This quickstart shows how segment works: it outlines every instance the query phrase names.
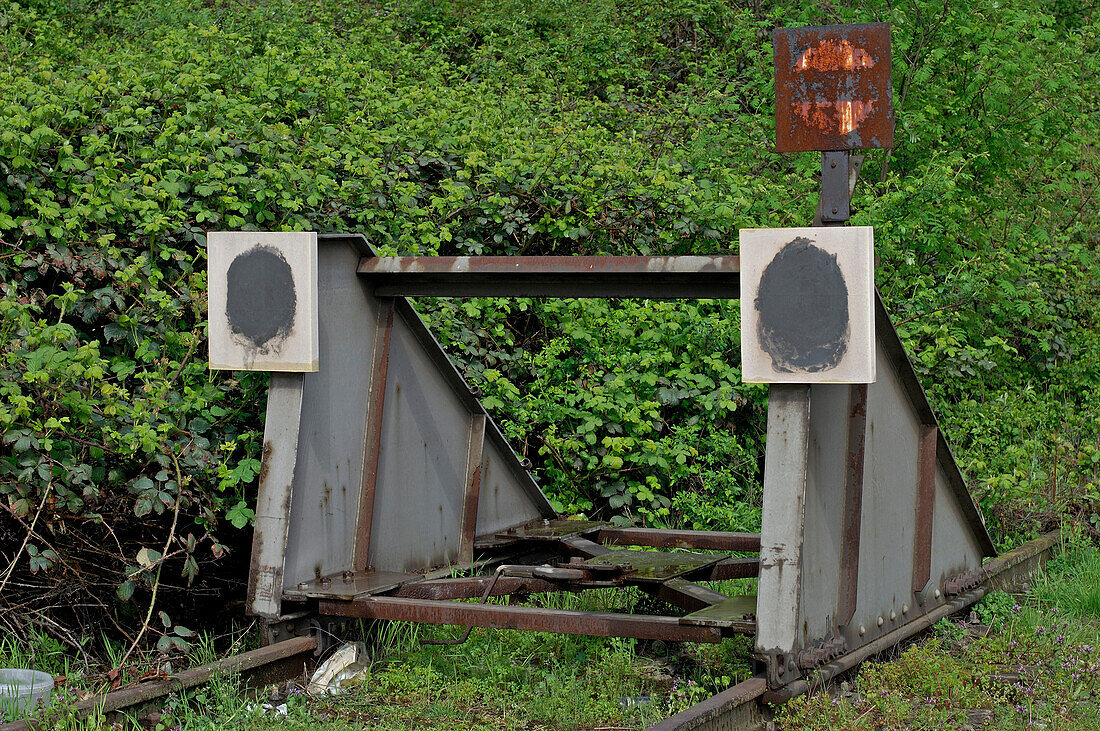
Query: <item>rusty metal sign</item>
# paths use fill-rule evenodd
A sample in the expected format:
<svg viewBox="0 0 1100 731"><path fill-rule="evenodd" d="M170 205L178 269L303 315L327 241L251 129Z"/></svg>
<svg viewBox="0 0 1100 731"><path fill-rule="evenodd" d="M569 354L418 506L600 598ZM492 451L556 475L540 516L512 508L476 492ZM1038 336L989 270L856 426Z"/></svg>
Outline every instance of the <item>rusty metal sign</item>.
<svg viewBox="0 0 1100 731"><path fill-rule="evenodd" d="M887 23L862 24L776 29L773 34L776 105L776 149L781 152L828 151L892 147L894 128L892 104L890 27Z"/></svg>

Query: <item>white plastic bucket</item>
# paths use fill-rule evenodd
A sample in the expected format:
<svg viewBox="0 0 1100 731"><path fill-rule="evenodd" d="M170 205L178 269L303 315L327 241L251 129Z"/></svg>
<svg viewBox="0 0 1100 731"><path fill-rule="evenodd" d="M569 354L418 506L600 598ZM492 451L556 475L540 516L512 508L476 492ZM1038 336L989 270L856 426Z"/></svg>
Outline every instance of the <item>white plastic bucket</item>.
<svg viewBox="0 0 1100 731"><path fill-rule="evenodd" d="M47 673L28 669L0 669L0 715L6 714L12 720L30 715L40 706L48 705L54 684L52 676Z"/></svg>

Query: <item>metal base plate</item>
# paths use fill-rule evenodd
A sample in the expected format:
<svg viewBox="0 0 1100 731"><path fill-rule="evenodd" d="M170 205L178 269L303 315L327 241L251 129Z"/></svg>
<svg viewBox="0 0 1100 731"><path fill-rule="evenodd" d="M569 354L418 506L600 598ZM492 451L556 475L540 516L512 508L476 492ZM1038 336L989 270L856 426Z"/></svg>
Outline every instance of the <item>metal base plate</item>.
<svg viewBox="0 0 1100 731"><path fill-rule="evenodd" d="M501 539L535 539L539 540L558 539L587 534L608 526L608 523L582 520L555 519L534 521L507 531L495 533L495 537Z"/></svg>
<svg viewBox="0 0 1100 731"><path fill-rule="evenodd" d="M679 623L702 626L708 626L731 629L751 634L755 632L756 626L755 615L757 608L757 596L736 596L696 611L681 618Z"/></svg>
<svg viewBox="0 0 1100 731"><path fill-rule="evenodd" d="M719 562L728 556L717 554L701 554L686 552L671 552L628 550L615 550L584 561L584 565L614 565L624 567L624 577L627 582L662 582Z"/></svg>

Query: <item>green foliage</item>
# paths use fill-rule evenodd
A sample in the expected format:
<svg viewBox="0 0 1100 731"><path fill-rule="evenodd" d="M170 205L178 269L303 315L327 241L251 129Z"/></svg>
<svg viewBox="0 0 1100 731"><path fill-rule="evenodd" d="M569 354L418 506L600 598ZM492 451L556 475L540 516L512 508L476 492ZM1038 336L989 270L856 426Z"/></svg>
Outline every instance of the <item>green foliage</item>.
<svg viewBox="0 0 1100 731"><path fill-rule="evenodd" d="M1096 108L1100 106L1096 19L1073 1L821 4L782 2L740 6L715 0L537 2L233 3L178 0L24 2L0 5L0 505L0 537L28 544L17 565L37 582L26 596L7 586L3 598L66 613L101 604L131 623L165 562L181 587L167 586L161 601L186 601L204 563L247 546L259 463L264 377L211 374L204 368L206 229L356 231L387 254L696 254L732 252L738 228L807 224L816 202L818 157L774 153L770 30L779 25L878 20L892 22L898 146L891 154L870 153L856 194L854 224L875 225L880 288L1000 541L1007 543L1068 513L1086 522L1100 511L1100 367ZM420 307L561 510L660 524L751 530L758 520L765 391L739 382L737 307L723 303L516 300L423 301ZM178 529L164 550L164 536L178 515Z"/></svg>
<svg viewBox="0 0 1100 731"><path fill-rule="evenodd" d="M481 387L485 406L505 415L503 429L530 456L545 465L540 475L558 510L568 513L599 511L625 521L635 515L651 522L670 522L692 511L691 520L734 529L734 515L704 511L712 500L731 494L752 496L759 481L757 458L762 448L758 425L766 390L741 383L738 367L739 317L735 304L727 301L670 302L594 300L529 301L447 300L435 303L432 324L450 346L468 378ZM673 500L680 506L674 519Z"/></svg>
<svg viewBox="0 0 1100 731"><path fill-rule="evenodd" d="M1000 625L1010 618L1014 607L1018 606L1015 597L1003 591L993 591L986 595L973 609L980 623L990 626Z"/></svg>
<svg viewBox="0 0 1100 731"><path fill-rule="evenodd" d="M1100 620L1100 550L1079 538L1065 546L1063 554L1048 564L1048 571L1037 580L1034 587L1034 592L1041 602L1068 616L1096 620Z"/></svg>

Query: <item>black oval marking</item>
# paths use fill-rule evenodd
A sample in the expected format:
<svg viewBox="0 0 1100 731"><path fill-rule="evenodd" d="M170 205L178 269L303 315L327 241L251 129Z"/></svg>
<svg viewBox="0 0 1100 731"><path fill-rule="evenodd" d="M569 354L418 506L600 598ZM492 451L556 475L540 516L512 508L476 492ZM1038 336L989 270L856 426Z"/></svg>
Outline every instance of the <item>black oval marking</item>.
<svg viewBox="0 0 1100 731"><path fill-rule="evenodd" d="M237 256L228 268L226 314L231 331L245 337L257 349L276 339L285 338L292 330L296 308L296 295L292 270L281 252L269 246L257 246Z"/></svg>
<svg viewBox="0 0 1100 731"><path fill-rule="evenodd" d="M847 285L835 256L815 246L807 239L799 237L783 247L763 272L754 305L758 315L757 333L763 350L771 357L774 368L780 372L818 372L836 367L846 352L850 335Z"/></svg>

